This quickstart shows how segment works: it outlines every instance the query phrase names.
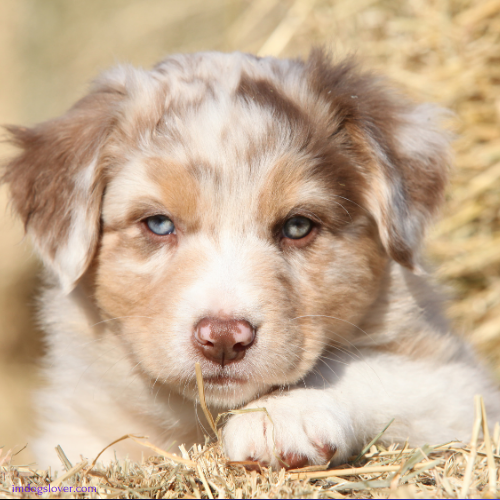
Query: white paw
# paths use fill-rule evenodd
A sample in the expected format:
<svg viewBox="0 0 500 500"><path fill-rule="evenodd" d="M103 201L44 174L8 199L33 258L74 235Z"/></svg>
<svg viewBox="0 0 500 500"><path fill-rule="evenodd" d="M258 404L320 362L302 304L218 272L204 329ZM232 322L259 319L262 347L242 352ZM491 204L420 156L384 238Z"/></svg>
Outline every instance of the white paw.
<svg viewBox="0 0 500 500"><path fill-rule="evenodd" d="M325 464L332 460L334 464L342 463L353 453L356 443L352 427L346 413L337 407L334 402L325 397L324 392L310 389L299 389L283 395L271 396L257 400L249 404L245 408L266 408L267 412L259 411L233 415L224 427L223 438L225 452L230 460L239 461L253 460L277 468L283 467L293 468L316 464Z"/></svg>

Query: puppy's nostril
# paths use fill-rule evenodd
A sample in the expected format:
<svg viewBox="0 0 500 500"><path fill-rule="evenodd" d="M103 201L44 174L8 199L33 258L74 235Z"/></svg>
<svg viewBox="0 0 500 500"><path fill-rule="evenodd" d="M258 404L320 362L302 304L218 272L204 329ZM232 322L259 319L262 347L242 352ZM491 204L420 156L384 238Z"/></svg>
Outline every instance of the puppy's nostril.
<svg viewBox="0 0 500 500"><path fill-rule="evenodd" d="M247 349L248 345L249 344L238 343L234 345L233 348L236 351L242 351Z"/></svg>
<svg viewBox="0 0 500 500"><path fill-rule="evenodd" d="M246 349L249 348L255 339L255 330L248 321L240 319L229 319L217 317L206 317L199 321L194 330L194 341L195 345L203 354L208 359L222 365L242 359L244 357Z"/></svg>

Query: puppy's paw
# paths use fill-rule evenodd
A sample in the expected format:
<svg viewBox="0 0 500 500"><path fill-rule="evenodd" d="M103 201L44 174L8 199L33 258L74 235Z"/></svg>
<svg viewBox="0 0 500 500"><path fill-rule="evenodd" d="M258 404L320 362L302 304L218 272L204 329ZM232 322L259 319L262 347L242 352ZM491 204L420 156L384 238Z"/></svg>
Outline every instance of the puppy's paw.
<svg viewBox="0 0 500 500"><path fill-rule="evenodd" d="M270 465L275 468L295 468L307 465L325 464L333 460L336 464L344 462L354 450L355 440L352 426L348 417L333 401L325 400L324 395L314 390L297 390L284 395L267 397L253 402L244 409L266 408L267 412L259 411L238 414L231 417L224 428L223 436L224 448L231 461L257 461L264 465Z"/></svg>

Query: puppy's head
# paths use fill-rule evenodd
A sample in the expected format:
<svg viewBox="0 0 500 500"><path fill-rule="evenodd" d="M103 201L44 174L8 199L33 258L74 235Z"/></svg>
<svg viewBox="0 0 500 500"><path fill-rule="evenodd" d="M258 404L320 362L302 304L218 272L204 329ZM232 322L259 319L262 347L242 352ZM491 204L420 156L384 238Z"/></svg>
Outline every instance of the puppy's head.
<svg viewBox="0 0 500 500"><path fill-rule="evenodd" d="M208 397L213 404L228 405L240 404L273 387L295 383L313 368L325 346L345 341L374 300L386 265L391 259L413 271L418 265L418 252L425 226L441 201L446 174L447 141L436 128L432 108L408 104L371 74L361 72L351 60L333 66L321 51L315 51L306 62L210 53L170 57L149 72L124 66L106 73L95 83L91 93L61 117L30 129L10 127L10 133L23 152L6 167L5 180L10 183L13 202L47 267L59 278L61 286L68 294L85 274L91 277L95 304L114 332L144 376L194 394L194 363L201 362Z"/></svg>

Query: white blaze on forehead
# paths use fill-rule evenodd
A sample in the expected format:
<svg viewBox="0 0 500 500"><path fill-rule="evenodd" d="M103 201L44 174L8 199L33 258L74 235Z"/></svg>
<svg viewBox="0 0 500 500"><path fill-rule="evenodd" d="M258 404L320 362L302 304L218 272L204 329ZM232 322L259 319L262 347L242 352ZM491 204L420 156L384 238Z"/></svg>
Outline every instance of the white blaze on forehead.
<svg viewBox="0 0 500 500"><path fill-rule="evenodd" d="M192 317L197 314L201 316L209 316L220 315L231 317L243 318L255 324L261 317L261 295L258 285L266 276L259 275L259 263L265 262L271 256L266 254L268 249L260 242L249 234L244 238L226 231L222 231L217 238L211 238L204 235L197 235L193 242L198 246L204 257L204 265L195 282L186 289L182 296L179 309Z"/></svg>

